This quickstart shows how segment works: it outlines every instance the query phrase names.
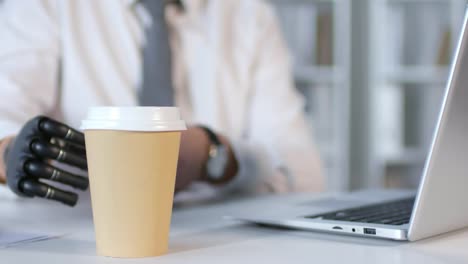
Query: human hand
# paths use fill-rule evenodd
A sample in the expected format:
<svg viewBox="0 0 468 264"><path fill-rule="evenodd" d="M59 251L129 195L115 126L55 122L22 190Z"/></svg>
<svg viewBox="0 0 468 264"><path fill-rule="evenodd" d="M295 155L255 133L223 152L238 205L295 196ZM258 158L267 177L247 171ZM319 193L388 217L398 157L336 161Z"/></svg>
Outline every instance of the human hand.
<svg viewBox="0 0 468 264"><path fill-rule="evenodd" d="M14 138L14 136L7 136L9 137L2 138L0 141L0 184L6 184L6 171L5 160L1 157L3 157L7 147Z"/></svg>
<svg viewBox="0 0 468 264"><path fill-rule="evenodd" d="M84 138L83 134L59 122L43 116L38 116L27 122L12 142L10 142L4 155L6 169L7 183L11 190L20 196L31 197L40 197L58 201L71 206L75 206L79 196L75 193L62 190L51 186L44 182L44 180L61 183L67 185L83 190L87 190L89 183L88 178L74 174L70 172L51 165L49 161L53 160L85 170L87 169L87 165Z"/></svg>
<svg viewBox="0 0 468 264"><path fill-rule="evenodd" d="M186 188L194 181L203 178L204 170L205 165L208 159L208 155L210 142L203 129L196 127L189 127L188 129L182 132L181 139L177 172L175 191L177 192Z"/></svg>

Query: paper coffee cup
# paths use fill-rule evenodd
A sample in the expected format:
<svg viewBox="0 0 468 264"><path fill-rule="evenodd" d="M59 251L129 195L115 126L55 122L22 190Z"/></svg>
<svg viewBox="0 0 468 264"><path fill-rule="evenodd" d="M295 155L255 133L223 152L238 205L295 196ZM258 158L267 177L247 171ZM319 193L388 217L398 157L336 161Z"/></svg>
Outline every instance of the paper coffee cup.
<svg viewBox="0 0 468 264"><path fill-rule="evenodd" d="M87 118L82 121L81 129L84 129L85 136L93 215L95 229L97 252L100 255L115 257L143 257L163 255L168 251L168 239L171 216L181 131L186 129L185 123L180 117L178 108L172 107L93 107L88 110Z"/></svg>

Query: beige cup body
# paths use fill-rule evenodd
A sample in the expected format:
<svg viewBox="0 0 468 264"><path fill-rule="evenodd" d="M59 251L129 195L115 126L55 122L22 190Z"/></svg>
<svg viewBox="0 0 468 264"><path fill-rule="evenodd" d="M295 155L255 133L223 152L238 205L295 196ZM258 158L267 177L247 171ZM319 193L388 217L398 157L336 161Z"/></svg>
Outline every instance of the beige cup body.
<svg viewBox="0 0 468 264"><path fill-rule="evenodd" d="M158 256L166 253L168 248L168 239L172 208L176 172L181 132L150 132L103 130L86 130L85 135L93 214L96 238L97 252L100 255L116 257L137 257Z"/></svg>

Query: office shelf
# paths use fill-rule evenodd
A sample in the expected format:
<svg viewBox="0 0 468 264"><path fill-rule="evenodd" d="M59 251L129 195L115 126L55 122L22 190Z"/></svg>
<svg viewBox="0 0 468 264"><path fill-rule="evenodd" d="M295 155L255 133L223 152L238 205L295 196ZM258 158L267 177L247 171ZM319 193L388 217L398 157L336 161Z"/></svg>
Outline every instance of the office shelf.
<svg viewBox="0 0 468 264"><path fill-rule="evenodd" d="M397 83L407 83L430 84L439 84L443 85L446 83L449 69L446 67L415 66L402 66L396 68L396 69L387 73L382 73L380 78L388 82Z"/></svg>
<svg viewBox="0 0 468 264"><path fill-rule="evenodd" d="M365 174L354 187L383 187L387 178L399 171L419 173L425 158L425 152L428 148L445 85L454 44L456 43L466 4L466 0L374 0L370 1L328 0L272 0L277 7L284 33L292 52L296 84L306 98L308 115L313 126L328 178L328 185L330 190L344 190L350 187L349 165L350 161L350 117L359 124L353 130L353 137L358 136L358 152L351 155L362 155L364 162L352 160L365 167L357 172ZM354 78L353 107L350 109L351 35L358 46L353 47L353 73L358 75ZM332 29L333 34L321 31L319 24ZM317 52L325 47L332 47L324 52ZM327 18L322 16L328 12L332 16ZM355 71L361 67L367 71ZM352 4L363 8L352 8ZM360 37L364 41L355 41Z"/></svg>
<svg viewBox="0 0 468 264"><path fill-rule="evenodd" d="M383 165L390 166L403 166L420 164L424 163L427 156L427 151L420 148L412 148L408 147L397 152L393 153L382 154L378 156Z"/></svg>
<svg viewBox="0 0 468 264"><path fill-rule="evenodd" d="M451 0L387 0L389 4L438 4L445 5Z"/></svg>
<svg viewBox="0 0 468 264"><path fill-rule="evenodd" d="M338 83L344 83L347 79L346 73L340 67L326 66L317 66L311 65L313 66L296 66L294 70L294 76L296 80L300 82L311 83L316 83L314 84L321 83L327 84Z"/></svg>
<svg viewBox="0 0 468 264"><path fill-rule="evenodd" d="M466 0L369 0L369 22L370 70L369 74L370 96L370 144L368 148L370 158L368 162L369 172L367 181L372 183L369 187L384 187L385 182L396 182L403 185L405 176L397 173L407 173L406 177L414 179L420 176L426 158L447 79L454 46L457 41L466 4ZM391 180L387 177L399 177L398 181Z"/></svg>

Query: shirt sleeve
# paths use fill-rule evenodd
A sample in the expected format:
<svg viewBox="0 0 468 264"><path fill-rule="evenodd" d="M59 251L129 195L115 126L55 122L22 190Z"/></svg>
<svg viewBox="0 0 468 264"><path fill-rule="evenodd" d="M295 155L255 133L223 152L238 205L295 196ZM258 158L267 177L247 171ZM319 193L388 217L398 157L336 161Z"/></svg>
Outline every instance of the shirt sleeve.
<svg viewBox="0 0 468 264"><path fill-rule="evenodd" d="M257 52L252 69L253 73L252 77L253 91L251 95L248 130L246 139L242 142L232 142L241 168L233 185L240 190L251 193L258 193L273 192L278 193L304 191L322 191L324 186L320 159L312 137L312 133L304 113L304 100L294 86L292 78L290 58L272 7L266 3L260 2L262 8L258 9L258 24L259 31L256 41Z"/></svg>
<svg viewBox="0 0 468 264"><path fill-rule="evenodd" d="M20 1L10 0L2 3L0 11L0 131L0 139L17 133L20 128L27 120L36 115L49 113L58 99L57 84L58 71L59 35L55 2L51 1Z"/></svg>

